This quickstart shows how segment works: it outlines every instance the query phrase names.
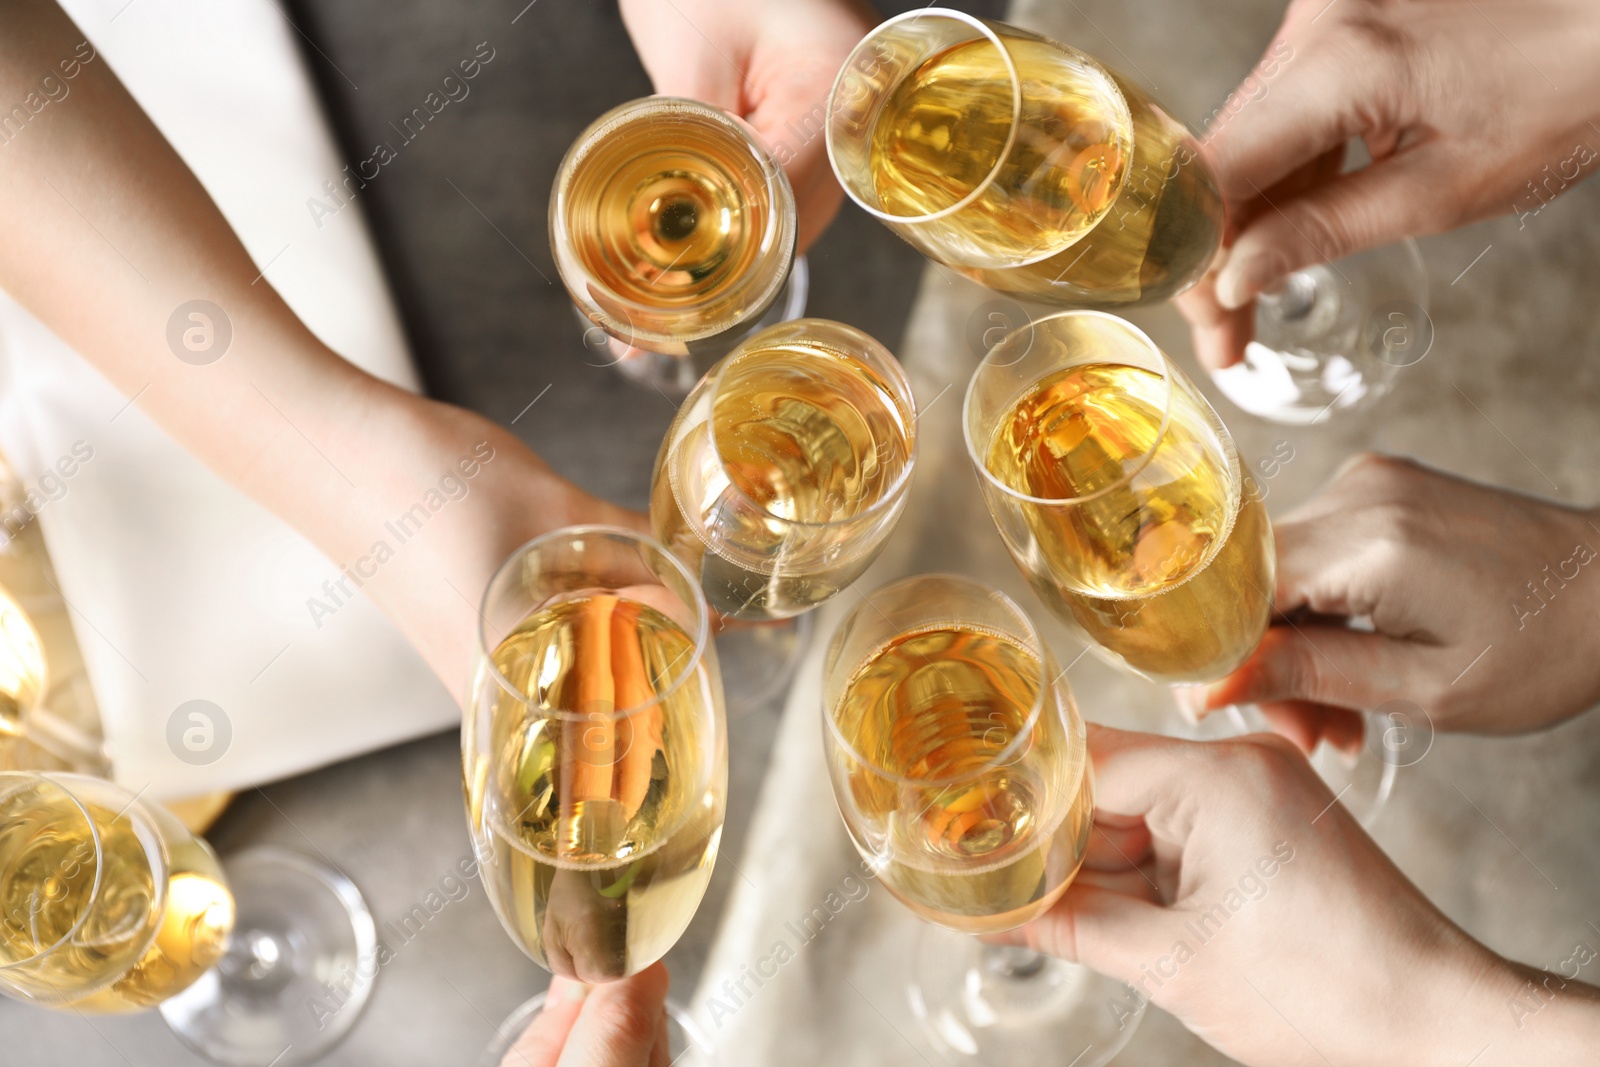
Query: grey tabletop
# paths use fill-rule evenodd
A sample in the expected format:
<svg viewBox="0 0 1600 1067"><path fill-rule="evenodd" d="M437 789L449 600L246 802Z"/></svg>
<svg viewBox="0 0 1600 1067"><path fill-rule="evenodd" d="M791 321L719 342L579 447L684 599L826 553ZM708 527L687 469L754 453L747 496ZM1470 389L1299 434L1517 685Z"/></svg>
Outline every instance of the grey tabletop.
<svg viewBox="0 0 1600 1067"><path fill-rule="evenodd" d="M561 473L604 497L634 508L646 506L651 464L675 403L585 359L582 334L550 258L546 201L559 160L576 135L603 110L652 91L611 1L296 0L286 6L346 157L358 161L478 42L489 41L497 57L449 122L435 123L363 192L367 213L428 392L508 424ZM334 863L359 885L393 954L351 1036L320 1062L332 1065L473 1063L503 1018L549 978L507 939L476 880L463 893L446 880L470 853L462 801L458 739L453 733L424 739L241 795L208 837L224 855L258 844L280 845ZM810 313L855 324L897 349L921 277L922 259L861 212L849 206L811 252ZM95 1018L37 1010L0 998L0 1063L7 1065L200 1065L155 1015ZM731 797L723 847L738 854L776 729L778 705L754 706L730 693ZM732 870L721 864L693 924L667 960L676 989L694 987L716 929ZM415 937L392 932L420 906L429 917ZM952 6L998 17L1003 0L970 0ZM899 0L877 5L886 14L917 5ZM560 403L527 404L546 391ZM429 896L446 906L427 913Z"/></svg>

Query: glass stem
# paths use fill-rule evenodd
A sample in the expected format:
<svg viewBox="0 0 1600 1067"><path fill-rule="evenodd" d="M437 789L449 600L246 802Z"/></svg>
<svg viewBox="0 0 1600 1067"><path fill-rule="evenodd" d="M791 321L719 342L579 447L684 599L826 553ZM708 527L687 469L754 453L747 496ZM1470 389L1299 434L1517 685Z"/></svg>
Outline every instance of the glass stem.
<svg viewBox="0 0 1600 1067"><path fill-rule="evenodd" d="M990 973L1011 980L1026 980L1038 975L1048 965L1048 956L1024 947L1000 945L985 945L983 951L984 968Z"/></svg>
<svg viewBox="0 0 1600 1067"><path fill-rule="evenodd" d="M1285 321L1302 319L1308 316L1317 303L1319 288L1316 278L1304 271L1295 271L1289 275L1275 288L1261 293L1259 297L1276 316Z"/></svg>

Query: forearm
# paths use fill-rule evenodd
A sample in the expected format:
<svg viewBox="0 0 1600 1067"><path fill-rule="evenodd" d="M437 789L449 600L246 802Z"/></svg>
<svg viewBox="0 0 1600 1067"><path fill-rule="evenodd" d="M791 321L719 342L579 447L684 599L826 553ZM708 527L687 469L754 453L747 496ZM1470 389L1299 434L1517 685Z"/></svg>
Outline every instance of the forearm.
<svg viewBox="0 0 1600 1067"><path fill-rule="evenodd" d="M1600 1041L1600 989L1553 971L1542 971L1481 951L1460 985L1461 995L1451 1004L1442 1004L1438 1016L1426 1027L1435 1033L1404 1059L1407 1064L1472 1065L1476 1067L1523 1067L1528 1064L1568 1067L1592 1063ZM1596 958L1594 951L1580 945L1582 953L1565 962L1567 972L1576 975L1585 964L1592 965Z"/></svg>
<svg viewBox="0 0 1600 1067"><path fill-rule="evenodd" d="M1498 959L1492 971L1485 976L1458 1013L1459 1035L1452 1053L1467 1053L1462 1062L1474 1062L1474 1067L1522 1067L1526 1064L1546 1064L1552 1067L1594 1063L1595 1049L1600 1048L1600 989L1553 972ZM1586 960L1594 964L1595 953L1587 949ZM1443 1056L1433 1060L1413 1062L1443 1062Z"/></svg>
<svg viewBox="0 0 1600 1067"><path fill-rule="evenodd" d="M272 289L199 183L99 57L79 62L65 83L61 61L89 54L76 27L48 0L15 0L0 6L0 105L24 101L49 71L69 90L0 146L0 285L77 350L192 454L305 534L348 574L323 601L330 611L342 605L358 585L394 618L456 693L461 691L480 593L494 564L525 537L566 521L626 519L557 479L510 434L479 416L405 393L362 372L321 344ZM215 361L181 358L168 333L177 308L199 298L218 305L231 323L231 343ZM440 482L451 474L465 488L458 500Z"/></svg>
<svg viewBox="0 0 1600 1067"><path fill-rule="evenodd" d="M317 342L266 281L198 182L113 75L103 58L82 63L65 99L44 110L0 150L0 212L7 238L0 245L0 285L84 356L195 455L280 513L329 513L351 488L333 467L368 411L365 399L375 392L368 377ZM0 102L22 101L59 62L79 51L83 36L49 0L17 0L0 8ZM231 321L232 341L220 359L203 365L185 362L168 345L168 324L179 307L198 298L214 302Z"/></svg>

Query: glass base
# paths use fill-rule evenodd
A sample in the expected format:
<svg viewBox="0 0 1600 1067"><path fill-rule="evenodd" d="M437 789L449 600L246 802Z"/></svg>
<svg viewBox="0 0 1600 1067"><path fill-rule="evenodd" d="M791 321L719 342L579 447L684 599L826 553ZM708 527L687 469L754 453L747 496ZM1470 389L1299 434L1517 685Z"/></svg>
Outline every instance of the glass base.
<svg viewBox="0 0 1600 1067"><path fill-rule="evenodd" d="M1321 424L1336 414L1368 409L1392 389L1401 369L1422 359L1432 342L1433 329L1426 311L1428 292L1425 268L1415 241L1408 240L1292 273L1278 291L1262 294L1256 302L1255 339L1247 345L1243 362L1213 373L1214 381L1225 396L1244 411L1272 422L1297 425Z"/></svg>
<svg viewBox="0 0 1600 1067"><path fill-rule="evenodd" d="M163 1003L160 1010L172 1031L197 1054L223 1067L291 1067L318 1059L349 1032L369 997L380 965L374 920L356 886L341 874L287 850L261 846L231 857L223 865L237 908L237 921L223 959L188 989Z"/></svg>
<svg viewBox="0 0 1600 1067"><path fill-rule="evenodd" d="M813 616L808 613L786 619L755 623L733 622L716 634L714 639L724 691L732 714L760 707L775 699L790 683L809 645L814 629Z"/></svg>
<svg viewBox="0 0 1600 1067"><path fill-rule="evenodd" d="M668 998L666 1006L669 1052L668 1061L672 1067L715 1067L716 1061L712 1043L685 1008ZM500 1067L519 1039L544 1006L547 994L541 992L515 1009L498 1028L496 1037L485 1050L477 1063L477 1067ZM509 1067L521 1067L524 1061L519 1057L512 1057Z"/></svg>
<svg viewBox="0 0 1600 1067"><path fill-rule="evenodd" d="M1046 1060L1074 1067L1103 1067L1129 1042L1143 1018L1148 1003L1126 985L1079 965L1019 948L990 945L963 934L928 925L919 938L915 975L908 989L911 1006L932 1045L946 1062L998 1067L1031 1067Z"/></svg>
<svg viewBox="0 0 1600 1067"><path fill-rule="evenodd" d="M718 357L699 358L653 352L630 346L605 334L579 313L579 317L586 329L585 343L592 351L598 347L604 358L610 359L624 376L644 386L652 387L673 399L684 399ZM728 338L724 351L729 351L749 336L772 325L804 317L809 291L809 270L807 258L801 255L795 259L784 286L764 316L736 338Z"/></svg>

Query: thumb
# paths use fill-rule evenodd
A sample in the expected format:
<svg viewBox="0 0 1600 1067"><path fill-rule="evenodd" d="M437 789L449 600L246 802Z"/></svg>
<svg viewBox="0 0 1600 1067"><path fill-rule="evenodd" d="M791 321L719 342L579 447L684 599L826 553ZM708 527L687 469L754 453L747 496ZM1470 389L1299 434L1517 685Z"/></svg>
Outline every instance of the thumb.
<svg viewBox="0 0 1600 1067"><path fill-rule="evenodd" d="M1336 626L1297 625L1291 624L1270 627L1252 656L1233 674L1207 687L1200 703L1205 712L1231 704L1302 701L1354 710L1371 709L1399 696L1421 704L1429 674L1422 660L1426 648L1410 642Z"/></svg>
<svg viewBox="0 0 1600 1067"><path fill-rule="evenodd" d="M1169 949L1173 941L1174 912L1138 898L1093 885L1075 883L1055 906L1039 918L1025 926L989 940L1024 945L1040 953L1082 964L1100 973L1131 984L1141 977L1139 965Z"/></svg>
<svg viewBox="0 0 1600 1067"><path fill-rule="evenodd" d="M1274 287L1292 272L1314 264L1326 263L1421 232L1439 228L1433 221L1442 185L1427 164L1426 150L1420 149L1382 160L1286 199L1268 200L1268 207L1243 227L1216 279L1216 300L1223 309L1240 309L1261 293Z"/></svg>
<svg viewBox="0 0 1600 1067"><path fill-rule="evenodd" d="M501 1060L501 1067L556 1067L567 1038L578 1018L589 992L589 987L582 983L556 976L552 980L546 994L544 1005Z"/></svg>
<svg viewBox="0 0 1600 1067"><path fill-rule="evenodd" d="M648 1062L659 1032L669 981L665 967L657 962L645 971L624 980L593 987L568 1037L558 1067L637 1067Z"/></svg>

